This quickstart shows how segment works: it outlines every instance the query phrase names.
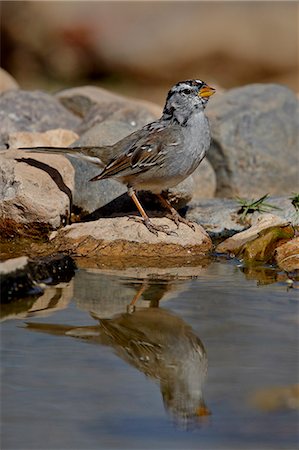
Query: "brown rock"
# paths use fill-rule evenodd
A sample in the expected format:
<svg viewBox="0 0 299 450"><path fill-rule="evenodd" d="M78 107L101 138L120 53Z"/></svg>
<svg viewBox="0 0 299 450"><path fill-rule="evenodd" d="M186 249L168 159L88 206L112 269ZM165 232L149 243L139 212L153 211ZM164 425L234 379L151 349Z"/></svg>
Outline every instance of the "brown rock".
<svg viewBox="0 0 299 450"><path fill-rule="evenodd" d="M293 384L295 385L278 386L262 389L255 392L250 400L251 404L261 411L266 412L273 412L285 410L299 410L299 384Z"/></svg>
<svg viewBox="0 0 299 450"><path fill-rule="evenodd" d="M7 72L4 69L0 68L0 93L3 92L11 90L15 90L19 88L18 84L14 78Z"/></svg>
<svg viewBox="0 0 299 450"><path fill-rule="evenodd" d="M299 237L297 237L281 245L276 249L276 253L275 258L278 265L281 269L288 272L296 270L299 270Z"/></svg>
<svg viewBox="0 0 299 450"><path fill-rule="evenodd" d="M174 231L178 234L169 236L160 232L158 237L148 231L144 224L131 220L126 217L113 218L101 219L91 222L73 224L62 229L57 232L52 233L51 237L54 248L58 248L62 251L67 251L76 256L81 256L96 257L107 256L110 258L146 258L150 257L161 258L165 258L202 255L206 254L211 250L212 244L211 240L201 226L195 224L196 230L195 232L189 227L183 224L177 229L175 224L167 218L156 218L152 219L155 224L159 224L168 225L170 230Z"/></svg>
<svg viewBox="0 0 299 450"><path fill-rule="evenodd" d="M259 217L256 221L250 228L227 239L216 247L216 252L225 253L241 256L247 261L268 261L272 256L277 242L281 239L293 237L294 233L293 227L289 225L289 223L279 217L270 214L266 214Z"/></svg>
<svg viewBox="0 0 299 450"><path fill-rule="evenodd" d="M71 144L80 137L76 133L70 130L57 128L59 129L51 130L42 133L38 132L15 132L10 134L8 139L8 143L9 147L15 148L28 147L49 146L60 147L72 145Z"/></svg>
<svg viewBox="0 0 299 450"><path fill-rule="evenodd" d="M10 150L1 153L0 157L1 161L0 168L0 200L1 220L12 220L18 223L26 224L31 223L49 224L51 227L56 228L66 221L70 213L73 186L74 184L74 171L72 165L65 157L57 155L31 154L26 152L26 156L21 150Z"/></svg>

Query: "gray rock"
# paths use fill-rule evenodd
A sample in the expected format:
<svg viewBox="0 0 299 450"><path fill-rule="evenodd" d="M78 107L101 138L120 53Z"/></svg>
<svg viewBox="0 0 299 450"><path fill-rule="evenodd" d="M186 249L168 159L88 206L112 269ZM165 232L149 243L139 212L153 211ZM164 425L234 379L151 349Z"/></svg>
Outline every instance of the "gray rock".
<svg viewBox="0 0 299 450"><path fill-rule="evenodd" d="M274 195L287 194L297 190L299 185L298 170L298 124L299 102L294 93L284 86L272 84L254 84L243 87L226 91L223 95L215 96L209 105L208 112L211 125L213 142L208 157L216 173L217 179L217 188L216 195L224 197L241 196L260 196L267 193Z"/></svg>
<svg viewBox="0 0 299 450"><path fill-rule="evenodd" d="M114 180L103 180L95 182L90 182L89 180L100 173L101 169L92 164L80 159L70 158L71 163L75 169L75 186L73 198L74 205L80 208L87 213L91 213L109 203L127 191L126 186ZM97 124L79 138L73 145L76 146L91 146L96 145L100 146L111 145L134 131L133 127L121 121L108 120Z"/></svg>
<svg viewBox="0 0 299 450"><path fill-rule="evenodd" d="M193 200L201 199L205 198L206 199L212 198L215 196L217 183L216 179L216 175L214 169L209 161L206 157L201 163L197 169L193 173L189 178L192 179L193 184L192 195Z"/></svg>
<svg viewBox="0 0 299 450"><path fill-rule="evenodd" d="M35 91L12 90L4 92L0 96L0 148L8 148L8 136L13 132L22 131L43 132L52 129L62 128L74 130L79 126L80 119L63 107L58 100L50 95L40 91Z"/></svg>
<svg viewBox="0 0 299 450"><path fill-rule="evenodd" d="M215 199L193 201L189 203L186 215L187 219L202 225L204 229L208 232L212 239L222 238L231 236L235 233L244 230L248 225L239 223L239 216L236 214L239 208L234 200L228 199L221 199L213 198Z"/></svg>
<svg viewBox="0 0 299 450"><path fill-rule="evenodd" d="M212 239L225 238L233 235L248 228L258 217L263 216L263 213L248 214L245 222L241 222L239 212L240 206L234 199L223 199L213 198L215 199L205 200L193 201L188 205L188 209L186 213L186 218L202 225L204 229L208 232ZM290 197L274 197L267 199L268 203L281 209L268 210L271 214L272 212L283 220L295 224L299 224L299 216L291 203Z"/></svg>
<svg viewBox="0 0 299 450"><path fill-rule="evenodd" d="M100 122L108 118L109 116L123 108L133 108L134 112L139 109L143 111L147 111L155 117L159 117L161 113L161 107L160 107L153 103L141 100L131 99L125 97L111 92L103 88L92 86L84 86L75 88L68 89L58 92L56 96L65 107L74 113L81 117L85 117L93 107L97 107L97 113L98 117L97 122Z"/></svg>

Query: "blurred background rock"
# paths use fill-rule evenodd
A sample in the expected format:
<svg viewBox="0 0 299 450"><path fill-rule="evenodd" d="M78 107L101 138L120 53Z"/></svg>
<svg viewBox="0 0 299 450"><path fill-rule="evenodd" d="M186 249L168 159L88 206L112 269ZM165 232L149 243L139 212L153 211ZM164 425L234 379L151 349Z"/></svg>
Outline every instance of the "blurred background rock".
<svg viewBox="0 0 299 450"><path fill-rule="evenodd" d="M173 83L183 78L201 78L212 84L226 88L257 82L279 82L298 92L298 2L292 2L92 2L57 2L45 1L39 2L3 1L1 17L1 65L15 78L22 88L29 89L38 88L54 91L61 88L86 84L97 84L125 94L145 98L163 104L166 89Z"/></svg>

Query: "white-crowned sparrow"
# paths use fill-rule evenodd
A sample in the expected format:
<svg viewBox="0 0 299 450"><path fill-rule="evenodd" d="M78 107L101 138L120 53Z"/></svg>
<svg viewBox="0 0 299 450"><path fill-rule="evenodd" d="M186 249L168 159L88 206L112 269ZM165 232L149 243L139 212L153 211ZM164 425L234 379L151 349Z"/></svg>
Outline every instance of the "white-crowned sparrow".
<svg viewBox="0 0 299 450"><path fill-rule="evenodd" d="M169 91L161 118L132 133L112 146L102 147L74 147L64 148L42 147L27 150L41 152L62 152L74 156L83 158L103 168L102 172L89 181L95 181L109 178L113 178L127 185L129 195L137 207L147 228L156 235L161 231L167 234L172 234L167 226L155 225L149 218L136 196L136 190L147 190L157 194L164 206L169 209L176 224L183 222L194 228L192 224L180 216L162 193L175 186L191 174L198 166L204 157L210 145L210 132L208 120L204 114L204 110L210 96L216 91L201 80L186 80L178 83Z"/></svg>

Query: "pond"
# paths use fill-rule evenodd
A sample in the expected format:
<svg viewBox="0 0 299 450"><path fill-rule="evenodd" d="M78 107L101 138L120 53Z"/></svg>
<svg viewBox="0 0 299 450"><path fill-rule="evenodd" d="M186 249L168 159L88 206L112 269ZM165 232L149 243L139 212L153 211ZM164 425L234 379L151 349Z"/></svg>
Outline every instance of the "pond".
<svg viewBox="0 0 299 450"><path fill-rule="evenodd" d="M298 413L295 409L297 397L286 400L298 378L298 283L292 283L271 267L242 268L237 261L220 260L183 268L110 270L98 269L79 269L70 283L47 287L43 296L22 299L2 308L1 342L2 354L2 449L24 450L169 449L298 449Z"/></svg>

